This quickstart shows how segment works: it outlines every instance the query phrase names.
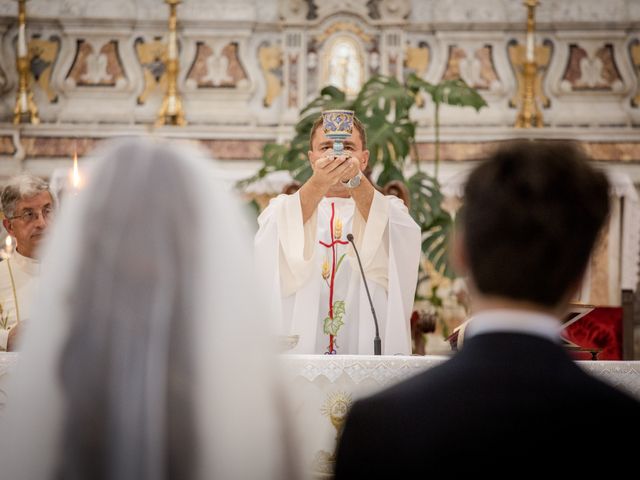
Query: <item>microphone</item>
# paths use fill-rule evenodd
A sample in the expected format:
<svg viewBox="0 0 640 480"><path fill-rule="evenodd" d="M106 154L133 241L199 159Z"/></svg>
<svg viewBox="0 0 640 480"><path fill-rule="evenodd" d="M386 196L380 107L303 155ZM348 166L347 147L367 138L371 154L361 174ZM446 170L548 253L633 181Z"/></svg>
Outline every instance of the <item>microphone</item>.
<svg viewBox="0 0 640 480"><path fill-rule="evenodd" d="M361 274L368 298L375 325L374 350L374 355L381 355L381 340L379 335L379 331L377 318L372 300L370 294L360 258L358 251L355 245L353 236L350 232L347 236L347 240L351 243L356 254L357 259Z"/></svg>

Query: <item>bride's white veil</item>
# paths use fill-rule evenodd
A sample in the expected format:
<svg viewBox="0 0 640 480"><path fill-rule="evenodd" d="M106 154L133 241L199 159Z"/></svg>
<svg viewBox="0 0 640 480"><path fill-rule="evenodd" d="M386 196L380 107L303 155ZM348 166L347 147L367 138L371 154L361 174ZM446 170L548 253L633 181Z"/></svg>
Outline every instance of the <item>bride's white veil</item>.
<svg viewBox="0 0 640 480"><path fill-rule="evenodd" d="M7 407L0 417L0 473L6 480L59 478L150 479L179 478L285 478L290 474L285 459L281 411L269 361L267 322L252 276L252 232L244 212L226 185L216 179L215 168L197 152L152 140L133 139L107 146L91 169L87 186L77 197L65 198L45 251L40 289L17 368L11 373Z"/></svg>

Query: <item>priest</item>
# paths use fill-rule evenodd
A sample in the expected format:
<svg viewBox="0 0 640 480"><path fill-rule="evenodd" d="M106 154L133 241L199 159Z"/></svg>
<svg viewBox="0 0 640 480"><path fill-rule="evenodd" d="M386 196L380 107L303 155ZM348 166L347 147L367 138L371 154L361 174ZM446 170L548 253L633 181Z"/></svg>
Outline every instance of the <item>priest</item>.
<svg viewBox="0 0 640 480"><path fill-rule="evenodd" d="M23 328L23 322L28 321L30 302L40 271L40 262L38 258L38 251L54 213L57 200L56 196L45 181L27 172L10 178L0 195L3 218L2 223L7 232L16 241L16 249L11 257L0 263L0 351L11 351L16 349L16 344Z"/></svg>
<svg viewBox="0 0 640 480"><path fill-rule="evenodd" d="M346 239L351 233L359 254L379 326L383 354L411 354L410 318L417 280L421 241L421 232L402 201L396 197L380 194L363 173L368 164L369 152L366 148L366 132L361 122L355 117L352 135L344 140L344 152L337 156L333 151L333 141L324 134L321 116L312 126L308 156L313 172L308 181L295 193L274 198L258 218L259 228L255 240L257 269L280 323L276 327L278 334L298 339L290 353L343 354L374 354L375 321L353 247Z"/></svg>

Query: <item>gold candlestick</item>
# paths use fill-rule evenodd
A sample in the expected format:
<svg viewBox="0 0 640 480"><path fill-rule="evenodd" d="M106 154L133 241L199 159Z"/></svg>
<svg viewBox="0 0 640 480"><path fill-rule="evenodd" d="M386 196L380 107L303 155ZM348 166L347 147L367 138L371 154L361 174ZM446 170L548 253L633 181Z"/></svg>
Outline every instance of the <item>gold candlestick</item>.
<svg viewBox="0 0 640 480"><path fill-rule="evenodd" d="M161 107L158 114L156 125L160 126L165 124L182 126L186 124L181 99L178 93L177 84L177 78L179 70L179 64L177 52L177 18L176 9L177 5L181 3L181 0L164 0L170 6L168 53L166 64L167 70L167 90Z"/></svg>
<svg viewBox="0 0 640 480"><path fill-rule="evenodd" d="M543 119L542 114L539 108L535 94L535 83L537 72L537 64L535 56L535 8L539 4L538 0L526 0L522 3L527 7L527 25L526 48L526 55L523 70L523 83L524 85L520 111L516 120L515 126L519 128L543 127Z"/></svg>
<svg viewBox="0 0 640 480"><path fill-rule="evenodd" d="M33 98L29 83L29 74L30 66L26 34L26 0L18 0L19 11L18 14L18 35L16 64L19 78L18 89L15 108L14 109L14 124L24 123L39 124L38 110Z"/></svg>

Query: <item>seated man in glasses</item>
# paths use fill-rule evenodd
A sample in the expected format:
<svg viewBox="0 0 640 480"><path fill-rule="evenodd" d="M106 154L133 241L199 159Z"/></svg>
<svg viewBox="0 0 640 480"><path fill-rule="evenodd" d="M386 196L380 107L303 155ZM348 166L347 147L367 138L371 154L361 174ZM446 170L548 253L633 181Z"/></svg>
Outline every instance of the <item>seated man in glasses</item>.
<svg viewBox="0 0 640 480"><path fill-rule="evenodd" d="M46 182L39 178L25 173L9 179L0 196L3 217L3 225L10 236L15 240L16 248L10 258L0 263L0 351L10 351L15 349L15 344L23 321L28 318L28 299L36 279L41 271L37 255L39 247L56 207L56 198Z"/></svg>

